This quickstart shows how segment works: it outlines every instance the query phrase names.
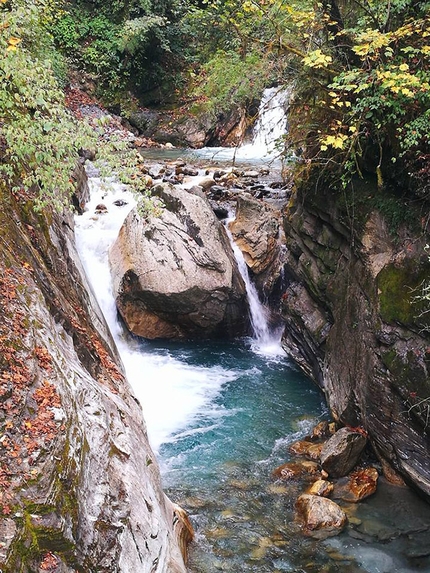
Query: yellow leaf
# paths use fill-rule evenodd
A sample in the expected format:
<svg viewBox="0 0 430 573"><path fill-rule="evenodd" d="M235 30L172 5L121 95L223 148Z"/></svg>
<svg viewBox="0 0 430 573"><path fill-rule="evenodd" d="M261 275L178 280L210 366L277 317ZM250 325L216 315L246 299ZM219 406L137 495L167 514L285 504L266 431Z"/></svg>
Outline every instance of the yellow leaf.
<svg viewBox="0 0 430 573"><path fill-rule="evenodd" d="M17 46L21 41L21 39L19 38L14 37L10 37L8 41L8 44L11 46Z"/></svg>
<svg viewBox="0 0 430 573"><path fill-rule="evenodd" d="M399 66L399 70L404 71L410 70L409 69L409 68L408 64L404 63Z"/></svg>

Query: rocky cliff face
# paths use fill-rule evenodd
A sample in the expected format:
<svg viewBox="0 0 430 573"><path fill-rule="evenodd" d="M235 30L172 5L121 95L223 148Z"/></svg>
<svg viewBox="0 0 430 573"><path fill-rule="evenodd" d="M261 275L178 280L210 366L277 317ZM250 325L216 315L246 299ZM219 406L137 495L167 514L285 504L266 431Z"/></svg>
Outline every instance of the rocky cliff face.
<svg viewBox="0 0 430 573"><path fill-rule="evenodd" d="M405 481L430 497L430 361L428 327L416 298L423 280L429 277L429 266L424 247L428 239L424 230L413 235L404 228L393 235L379 211L368 212L360 225L336 206L336 198L322 191L297 198L286 211L284 221L287 249L286 278L280 311L286 324L283 345L307 374L314 378L324 391L333 414L341 423L353 426L362 426L369 436L376 454L381 460L386 476L393 481Z"/></svg>
<svg viewBox="0 0 430 573"><path fill-rule="evenodd" d="M186 520L181 512L163 495L158 467L148 443L140 406L132 395L103 319L85 283L74 246L73 219L69 213L58 216L49 212L35 216L30 201L16 200L4 189L1 194L0 226L2 230L0 244L0 402L0 569L6 573L46 570L62 572L185 572L177 537Z"/></svg>

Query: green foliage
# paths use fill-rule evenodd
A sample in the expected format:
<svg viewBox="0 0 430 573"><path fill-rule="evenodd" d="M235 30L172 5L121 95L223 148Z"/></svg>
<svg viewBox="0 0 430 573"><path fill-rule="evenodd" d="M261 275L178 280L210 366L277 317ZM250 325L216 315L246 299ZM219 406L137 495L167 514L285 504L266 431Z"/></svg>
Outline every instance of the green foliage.
<svg viewBox="0 0 430 573"><path fill-rule="evenodd" d="M97 149L100 163L107 169L110 165L118 170L123 181L137 188L142 187L137 154L129 150L126 142L112 136L107 143L102 140L104 132L102 126L97 129L82 122L77 122L64 105L64 95L59 86L48 55L55 52L46 33L48 2L9 0L8 5L1 13L0 36L0 50L3 55L0 64L0 180L2 192L10 191L17 196L25 195L35 198L36 210L48 205L59 210L70 201L70 196L74 190L71 174L74 170L80 149Z"/></svg>
<svg viewBox="0 0 430 573"><path fill-rule="evenodd" d="M64 10L58 12L52 30L56 43L68 59L71 65L87 73L96 81L97 95L110 104L115 104L130 90L138 95L168 81L177 71L180 66L180 53L184 44L184 38L178 30L178 23L188 3L180 0L169 2L154 2L139 0L116 0L111 3L101 1L88 3L83 0L65 0Z"/></svg>
<svg viewBox="0 0 430 573"><path fill-rule="evenodd" d="M207 101L207 108L217 114L229 111L239 106L246 109L253 100L260 96L262 90L269 81L270 75L270 68L265 60L257 53L251 53L242 59L238 53L218 51L214 56L202 69L202 81L195 93L199 96L204 96Z"/></svg>
<svg viewBox="0 0 430 573"><path fill-rule="evenodd" d="M346 185L355 174L362 175L363 170L376 174L378 185L381 189L391 178L393 182L402 172L403 182L407 179L406 172L413 162L427 154L429 146L430 62L428 2L414 2L410 0L386 1L378 2L369 0L355 3L357 10L353 15L342 9L342 2L326 2L327 8L315 15L324 24L313 45L302 58L303 70L308 85L313 86L311 101L307 95L308 103L313 108L306 119L308 130L317 117L318 124L324 116L327 127L313 132L307 143L309 158L332 171L338 169L339 176Z"/></svg>

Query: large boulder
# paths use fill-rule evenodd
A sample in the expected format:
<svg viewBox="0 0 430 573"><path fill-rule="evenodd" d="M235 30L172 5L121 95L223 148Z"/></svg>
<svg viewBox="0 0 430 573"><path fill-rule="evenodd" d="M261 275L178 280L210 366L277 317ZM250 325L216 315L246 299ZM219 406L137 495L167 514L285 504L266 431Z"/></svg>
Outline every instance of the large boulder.
<svg viewBox="0 0 430 573"><path fill-rule="evenodd" d="M347 428L341 428L325 443L320 455L321 467L332 477L342 477L348 474L356 465L367 442L367 438L360 432L354 431Z"/></svg>
<svg viewBox="0 0 430 573"><path fill-rule="evenodd" d="M161 198L165 206L160 216L152 215L145 219L135 210L129 214L110 252L110 260L117 306L129 330L135 334L149 339L162 338L232 338L245 333L248 325L246 291L224 228L217 219L205 198L167 184L160 184L152 191Z"/></svg>

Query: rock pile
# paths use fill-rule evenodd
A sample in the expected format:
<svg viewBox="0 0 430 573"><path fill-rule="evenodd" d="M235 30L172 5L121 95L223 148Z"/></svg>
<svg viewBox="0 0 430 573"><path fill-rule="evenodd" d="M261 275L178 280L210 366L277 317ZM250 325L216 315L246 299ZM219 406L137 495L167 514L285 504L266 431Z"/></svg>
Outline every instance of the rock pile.
<svg viewBox="0 0 430 573"><path fill-rule="evenodd" d="M306 483L312 482L303 493L299 496L296 503L296 514L304 533L318 539L324 539L339 534L348 523L347 512L336 502L356 503L375 493L379 474L375 467L369 466L356 466L360 463L367 441L365 432L357 428L342 428L335 432L334 424L321 422L307 439L293 443L290 447L290 452L305 459L293 461L282 465L274 470L273 477L285 481L300 479Z"/></svg>

